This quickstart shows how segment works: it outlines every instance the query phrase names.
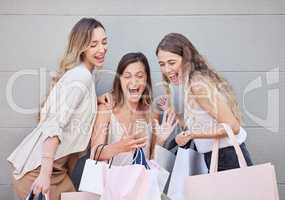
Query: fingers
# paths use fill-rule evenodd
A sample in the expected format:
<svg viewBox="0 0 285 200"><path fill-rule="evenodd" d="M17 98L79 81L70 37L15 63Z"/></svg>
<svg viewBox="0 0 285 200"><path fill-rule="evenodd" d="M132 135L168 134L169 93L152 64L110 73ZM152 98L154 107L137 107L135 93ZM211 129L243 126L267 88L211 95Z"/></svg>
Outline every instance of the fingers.
<svg viewBox="0 0 285 200"><path fill-rule="evenodd" d="M161 99L158 100L158 104L163 106L164 105L168 102L167 101L168 97L167 96L163 96L159 98Z"/></svg>
<svg viewBox="0 0 285 200"><path fill-rule="evenodd" d="M174 123L176 115L174 111L170 111L168 117L168 124L171 125Z"/></svg>
<svg viewBox="0 0 285 200"><path fill-rule="evenodd" d="M32 189L34 196L35 194L35 199L37 199L42 191L42 186L40 186L36 184L33 188L33 191Z"/></svg>
<svg viewBox="0 0 285 200"><path fill-rule="evenodd" d="M148 138L146 137L142 137L144 138L135 139L133 142L136 144L141 144L146 142Z"/></svg>
<svg viewBox="0 0 285 200"><path fill-rule="evenodd" d="M174 125L173 123L171 130L172 130L171 133L176 126L177 126L178 122L178 120L175 120Z"/></svg>
<svg viewBox="0 0 285 200"><path fill-rule="evenodd" d="M155 130L156 129L160 128L159 127L159 123L157 119L154 119Z"/></svg>
<svg viewBox="0 0 285 200"><path fill-rule="evenodd" d="M109 93L107 94L105 100L106 98L106 103L112 105L112 95Z"/></svg>
<svg viewBox="0 0 285 200"><path fill-rule="evenodd" d="M162 124L165 124L166 122L166 120L169 110L166 110L163 114Z"/></svg>
<svg viewBox="0 0 285 200"><path fill-rule="evenodd" d="M180 146L182 146L188 143L188 142L192 137L190 133L191 132L186 131L188 132L183 132L179 134L175 137L176 143Z"/></svg>
<svg viewBox="0 0 285 200"><path fill-rule="evenodd" d="M144 148L147 144L146 142L141 144L132 145L131 148L133 150L140 148Z"/></svg>

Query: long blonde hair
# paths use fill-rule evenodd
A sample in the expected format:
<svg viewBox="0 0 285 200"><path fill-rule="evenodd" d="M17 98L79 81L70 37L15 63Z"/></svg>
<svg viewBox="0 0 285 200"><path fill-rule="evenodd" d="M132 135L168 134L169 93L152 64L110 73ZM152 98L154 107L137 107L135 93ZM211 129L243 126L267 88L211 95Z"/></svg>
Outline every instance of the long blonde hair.
<svg viewBox="0 0 285 200"><path fill-rule="evenodd" d="M212 68L209 65L203 57L198 51L195 47L186 37L181 34L177 33L170 33L165 36L160 42L156 50L156 56L160 50L166 51L182 56L182 69L184 76L185 80L188 80L190 84L192 79L196 76L200 75L204 77L210 81L210 84L213 84L215 88L222 94L223 94L227 101L227 103L230 107L233 113L237 120L241 122L242 118L241 119L241 114L235 95L232 88L226 79L225 79L220 75ZM163 78L165 82L169 83L169 80L163 74ZM167 93L170 93L168 86L166 86Z"/></svg>
<svg viewBox="0 0 285 200"><path fill-rule="evenodd" d="M70 33L67 47L63 57L62 58L59 65L59 69L57 70L56 75L52 77L52 80L50 85L48 94L49 94L53 87L66 72L71 69L78 65L79 63L83 61L84 56L84 52L89 46L92 38L92 34L94 29L100 27L104 29L105 30L104 26L98 21L96 19L92 18L82 18L75 24ZM46 100L46 98L41 105L41 107L45 104Z"/></svg>

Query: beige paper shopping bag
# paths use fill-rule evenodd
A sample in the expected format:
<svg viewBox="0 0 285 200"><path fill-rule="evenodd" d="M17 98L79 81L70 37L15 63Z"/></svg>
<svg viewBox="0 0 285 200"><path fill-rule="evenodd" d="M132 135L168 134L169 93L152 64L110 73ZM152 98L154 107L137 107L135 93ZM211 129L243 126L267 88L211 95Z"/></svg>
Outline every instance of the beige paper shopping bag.
<svg viewBox="0 0 285 200"><path fill-rule="evenodd" d="M226 131L236 151L240 166L240 168L225 171L217 172L218 162L218 140L214 142L210 170L210 174L199 175L195 176L190 176L185 179L184 189L185 199L198 200L269 200L279 200L276 178L274 166L269 163L247 167L245 159L234 135L229 125L223 124Z"/></svg>

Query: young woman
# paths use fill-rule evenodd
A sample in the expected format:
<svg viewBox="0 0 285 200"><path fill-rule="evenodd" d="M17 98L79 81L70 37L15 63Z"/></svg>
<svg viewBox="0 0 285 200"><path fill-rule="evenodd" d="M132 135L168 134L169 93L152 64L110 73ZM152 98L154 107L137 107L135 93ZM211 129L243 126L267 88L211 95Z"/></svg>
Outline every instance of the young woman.
<svg viewBox="0 0 285 200"><path fill-rule="evenodd" d="M184 117L181 123L189 130L180 133L175 138L175 142L180 146L186 145L189 141L193 140L199 152L204 153L207 166L210 167L211 154L213 143L213 139L219 138L219 163L218 170L220 171L239 167L238 161L234 149L226 137L226 133L223 127L219 123L225 123L230 125L237 138L248 165L252 165L251 159L244 143L247 135L245 131L241 126L241 117L237 102L231 87L228 82L212 69L190 41L183 35L176 33L170 33L162 39L157 48L156 53L164 80L169 84L167 90L170 95L173 90L178 91L177 87L183 88L181 93L177 92L185 98L179 105L184 105L183 113ZM165 105L171 101L166 98L162 98L158 104Z"/></svg>
<svg viewBox="0 0 285 200"><path fill-rule="evenodd" d="M84 151L87 147L91 137L93 124L97 108L97 101L94 83L92 76L92 70L102 68L107 48L107 39L104 27L100 22L92 18L83 18L74 26L70 34L67 50L60 64L58 76L54 80L53 86L44 105L41 109L39 124L23 141L10 156L8 160L13 166L14 170L13 175L13 185L16 193L21 200L25 200L32 191L37 199L40 194L49 194L50 200L60 200L60 192L74 191L74 187L67 173L67 164L71 156L78 152Z"/></svg>
<svg viewBox="0 0 285 200"><path fill-rule="evenodd" d="M143 148L145 154L148 160L150 158L151 150L151 145L153 141L152 128L151 103L152 88L150 72L150 68L146 57L141 53L129 53L123 56L118 66L116 76L113 83L112 100L113 105L111 109L102 103L99 107L97 117L92 138L92 147L94 148L101 144L108 144L101 153L99 160L109 160L113 157L113 165L128 165L132 163L134 150L138 148ZM170 111L165 114L163 122L160 127L165 135L169 135L175 125L175 113ZM163 144L164 137L158 137L156 143Z"/></svg>

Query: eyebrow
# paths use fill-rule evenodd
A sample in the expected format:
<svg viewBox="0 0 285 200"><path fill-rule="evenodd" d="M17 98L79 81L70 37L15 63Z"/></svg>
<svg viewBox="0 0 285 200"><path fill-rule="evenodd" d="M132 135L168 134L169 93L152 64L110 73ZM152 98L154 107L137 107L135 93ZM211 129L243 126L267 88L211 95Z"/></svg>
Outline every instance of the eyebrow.
<svg viewBox="0 0 285 200"><path fill-rule="evenodd" d="M178 61L176 59L170 59L165 62ZM159 61L159 63L164 63L164 61Z"/></svg>

